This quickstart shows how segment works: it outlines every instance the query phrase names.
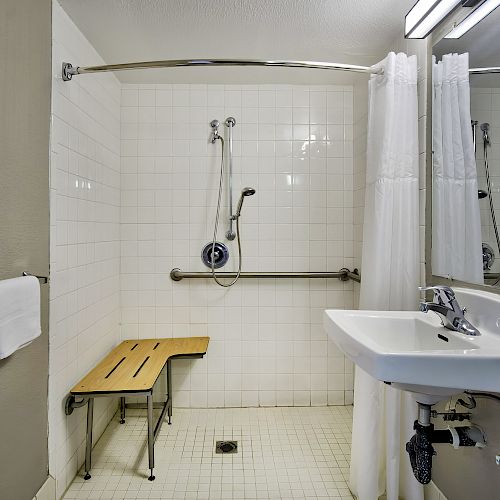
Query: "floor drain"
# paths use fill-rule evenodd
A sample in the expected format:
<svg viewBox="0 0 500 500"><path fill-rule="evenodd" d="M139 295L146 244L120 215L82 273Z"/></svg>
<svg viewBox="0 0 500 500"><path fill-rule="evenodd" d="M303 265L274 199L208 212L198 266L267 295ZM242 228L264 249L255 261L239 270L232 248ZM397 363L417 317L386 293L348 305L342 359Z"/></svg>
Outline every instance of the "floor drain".
<svg viewBox="0 0 500 500"><path fill-rule="evenodd" d="M237 441L217 441L216 444L216 452L217 454L226 453L237 453L238 449L238 445Z"/></svg>

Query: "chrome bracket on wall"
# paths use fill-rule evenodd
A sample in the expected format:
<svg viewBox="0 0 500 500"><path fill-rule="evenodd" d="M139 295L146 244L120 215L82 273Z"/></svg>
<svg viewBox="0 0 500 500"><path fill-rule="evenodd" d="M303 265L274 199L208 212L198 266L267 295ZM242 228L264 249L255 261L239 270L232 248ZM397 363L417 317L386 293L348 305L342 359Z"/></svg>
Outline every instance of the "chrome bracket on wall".
<svg viewBox="0 0 500 500"><path fill-rule="evenodd" d="M77 70L76 67L74 70L72 64L70 63L63 62L62 65L62 70L61 72L63 81L70 81Z"/></svg>
<svg viewBox="0 0 500 500"><path fill-rule="evenodd" d="M68 395L65 401L65 414L70 416L73 412L75 408L79 408L85 406L87 403L89 399L88 397L83 397L81 401L76 401L76 400L75 396L70 394L71 395Z"/></svg>

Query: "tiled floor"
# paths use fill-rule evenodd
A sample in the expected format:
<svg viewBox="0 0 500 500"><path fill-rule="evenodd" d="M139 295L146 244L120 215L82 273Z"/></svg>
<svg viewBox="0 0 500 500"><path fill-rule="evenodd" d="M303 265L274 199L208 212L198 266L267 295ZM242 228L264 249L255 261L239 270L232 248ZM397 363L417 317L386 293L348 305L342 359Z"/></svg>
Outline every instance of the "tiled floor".
<svg viewBox="0 0 500 500"><path fill-rule="evenodd" d="M66 493L64 499L299 499L331 498L352 500L346 482L349 460L352 407L335 406L331 407L224 409L175 409L171 426L164 424L155 446L155 482L147 481L146 416L139 411L129 411L125 425L119 425L116 417L94 448L92 478L85 482L79 474ZM238 440L239 450L237 454L215 454L215 441L223 439Z"/></svg>

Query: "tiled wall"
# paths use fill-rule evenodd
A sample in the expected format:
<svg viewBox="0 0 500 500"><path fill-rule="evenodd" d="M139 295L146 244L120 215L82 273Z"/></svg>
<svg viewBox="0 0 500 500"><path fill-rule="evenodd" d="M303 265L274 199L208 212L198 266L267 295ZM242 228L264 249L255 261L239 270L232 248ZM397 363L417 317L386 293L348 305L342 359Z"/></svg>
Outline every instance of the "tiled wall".
<svg viewBox="0 0 500 500"><path fill-rule="evenodd" d="M121 274L122 333L125 338L209 335L212 339L206 359L174 362L174 405L202 407L277 405L317 405L350 403L352 399L352 368L322 329L322 313L326 307L353 307L353 285L335 280L243 280L230 289L222 289L209 280L172 282L168 274L174 266L189 271L207 271L199 259L202 246L211 240L215 213L221 145L208 143L209 120L235 116L234 165L235 202L242 186L254 186L258 193L245 201L242 218L243 271L334 271L353 264L353 87L310 86L124 85L122 89L121 130L122 179ZM227 229L222 222L219 240ZM230 246L232 256L237 251L233 241ZM226 268L235 269L233 257Z"/></svg>
<svg viewBox="0 0 500 500"><path fill-rule="evenodd" d="M120 202L120 85L113 75L95 75L76 79L69 84L61 81L60 74L62 61L92 61L98 63L102 60L55 1L53 7L53 76L50 198L51 202L50 253L51 271L50 298L49 444L50 473L57 479L57 494L59 498L83 461L83 452L86 409L77 409L68 418L64 413L64 400L69 390L119 339L119 275L120 253L119 230ZM96 401L94 435L97 440L116 408L116 403L103 398Z"/></svg>
<svg viewBox="0 0 500 500"><path fill-rule="evenodd" d="M489 169L492 186L493 199L497 224L500 224L500 88L491 88L471 87L471 118L479 122L477 130L477 161L478 183L479 189L487 190L486 175L484 160L483 137L482 132L479 127L482 123L486 122L490 124L490 130L489 135L491 144L488 150ZM479 201L481 213L481 218L483 242L489 243L497 257L491 271L500 272L500 260L492 220L488 197Z"/></svg>

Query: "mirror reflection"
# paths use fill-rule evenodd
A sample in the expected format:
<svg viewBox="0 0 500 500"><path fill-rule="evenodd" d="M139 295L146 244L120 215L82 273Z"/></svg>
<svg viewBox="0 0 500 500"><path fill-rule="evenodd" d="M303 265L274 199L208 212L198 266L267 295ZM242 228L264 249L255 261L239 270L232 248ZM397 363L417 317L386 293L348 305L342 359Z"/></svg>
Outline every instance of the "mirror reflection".
<svg viewBox="0 0 500 500"><path fill-rule="evenodd" d="M500 9L497 9L474 28L459 39L443 39L433 46L432 77L432 148L433 152L432 211L432 274L475 284L500 285L500 234L498 226L500 222L500 38L497 33L500 22ZM489 68L480 75L472 68Z"/></svg>

